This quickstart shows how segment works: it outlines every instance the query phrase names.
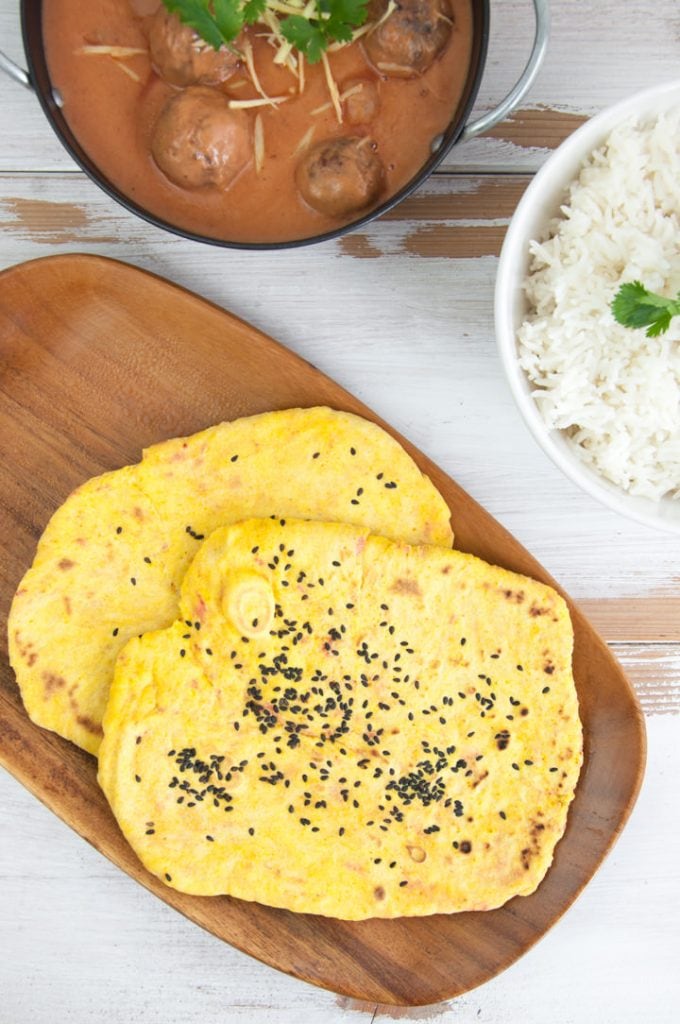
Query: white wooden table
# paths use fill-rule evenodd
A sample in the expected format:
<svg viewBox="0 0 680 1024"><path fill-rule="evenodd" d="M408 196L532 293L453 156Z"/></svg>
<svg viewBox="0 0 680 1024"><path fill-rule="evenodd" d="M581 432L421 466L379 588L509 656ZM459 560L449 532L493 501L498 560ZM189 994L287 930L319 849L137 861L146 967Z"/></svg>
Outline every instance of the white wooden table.
<svg viewBox="0 0 680 1024"><path fill-rule="evenodd" d="M56 252L85 251L106 254L166 276L253 322L340 381L420 446L507 526L583 606L629 672L647 715L649 761L641 797L621 841L580 899L537 948L497 979L452 1003L409 1011L355 1004L279 974L224 945L171 911L82 842L7 775L0 776L0 1024L50 1024L54 1021L165 1024L356 1022L390 1019L551 1024L678 1021L680 989L680 817L677 809L680 756L680 543L617 517L574 488L537 449L516 413L495 352L491 303L497 255L508 217L531 175L555 145L588 115L637 90L679 76L680 10L677 0L554 0L552 37L546 64L521 112L487 138L454 150L445 171L398 211L357 235L308 250L272 255L211 249L164 234L122 211L76 170L45 122L33 95L7 80L0 84L0 267ZM488 66L476 109L488 109L512 83L530 46L530 0L492 0L494 20ZM0 0L0 47L17 60L22 58L16 0ZM311 277L324 292L324 309L309 298Z"/></svg>

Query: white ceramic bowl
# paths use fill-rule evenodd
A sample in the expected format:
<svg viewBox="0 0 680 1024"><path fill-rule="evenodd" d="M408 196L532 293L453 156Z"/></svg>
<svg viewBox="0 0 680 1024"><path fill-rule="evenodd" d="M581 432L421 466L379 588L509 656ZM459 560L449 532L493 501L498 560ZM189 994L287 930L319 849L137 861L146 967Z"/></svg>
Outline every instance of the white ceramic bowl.
<svg viewBox="0 0 680 1024"><path fill-rule="evenodd" d="M527 306L522 284L528 273L530 240L540 238L547 222L558 213L568 185L577 175L582 161L605 140L616 125L629 117L654 115L680 104L680 81L675 81L636 94L595 116L565 140L546 162L527 189L514 214L504 241L498 268L495 295L495 314L496 336L502 362L513 396L526 423L537 442L560 469L578 486L616 512L645 524L680 535L680 500L664 499L658 502L628 494L598 474L575 454L560 431L547 427L532 396L530 382L518 362L516 333L525 318Z"/></svg>

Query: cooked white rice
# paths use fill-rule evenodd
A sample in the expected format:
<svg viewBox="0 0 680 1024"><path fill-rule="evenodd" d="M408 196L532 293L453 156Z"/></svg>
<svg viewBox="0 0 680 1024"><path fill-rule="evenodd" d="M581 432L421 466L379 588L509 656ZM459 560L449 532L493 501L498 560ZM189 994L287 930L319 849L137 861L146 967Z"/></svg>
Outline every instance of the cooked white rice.
<svg viewBox="0 0 680 1024"><path fill-rule="evenodd" d="M646 339L644 329L632 330L616 324L609 307L621 283L639 280L650 290L672 297L680 291L680 108L643 124L630 120L614 130L603 147L595 151L582 166L578 179L571 184L561 216L550 222L544 240L532 242L530 273L525 285L531 311L519 332L521 365L537 388L533 395L548 426L565 430L569 444L598 472L628 492L656 500L665 495L680 499L680 316L673 319L667 333L658 338Z"/></svg>

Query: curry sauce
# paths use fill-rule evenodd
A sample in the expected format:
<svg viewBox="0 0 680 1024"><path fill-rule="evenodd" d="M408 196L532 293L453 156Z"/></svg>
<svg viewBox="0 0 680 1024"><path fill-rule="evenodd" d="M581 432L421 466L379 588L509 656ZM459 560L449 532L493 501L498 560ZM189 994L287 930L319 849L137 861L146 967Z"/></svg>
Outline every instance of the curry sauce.
<svg viewBox="0 0 680 1024"><path fill-rule="evenodd" d="M154 132L163 111L180 90L162 78L153 65L149 51L149 24L155 0L88 0L44 0L43 13L45 48L52 83L63 99L63 115L84 150L112 185L149 213L181 229L215 239L246 243L291 241L329 232L378 206L405 185L430 157L433 140L449 125L467 80L472 38L472 17L469 0L448 0L453 22L446 48L424 73L412 78L393 77L372 67L360 39L328 54L328 65L340 96L348 94L342 104L343 123L339 123L322 63L305 64L302 77L273 62L274 54L266 25L249 26L240 38L250 44L261 92L243 62L231 77L214 88L233 102L262 101L262 92L274 102L242 108L254 154L226 188L211 184L198 187L180 187L163 174L152 155ZM344 215L321 213L302 198L295 176L306 153L322 141L349 137L363 141L382 163L383 172L379 191L363 209ZM348 107L357 94L357 82L378 95L377 110L367 124L348 124ZM260 159L255 151L259 134Z"/></svg>

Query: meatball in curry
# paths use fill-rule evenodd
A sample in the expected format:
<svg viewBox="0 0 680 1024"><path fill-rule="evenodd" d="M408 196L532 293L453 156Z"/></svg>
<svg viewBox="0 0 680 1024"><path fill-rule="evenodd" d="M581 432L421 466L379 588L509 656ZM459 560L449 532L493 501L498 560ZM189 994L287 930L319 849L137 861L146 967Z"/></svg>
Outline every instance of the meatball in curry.
<svg viewBox="0 0 680 1024"><path fill-rule="evenodd" d="M229 79L241 65L238 53L223 46L217 51L162 5L152 18L148 29L150 54L153 65L159 75L169 83L176 86L198 85L217 86Z"/></svg>
<svg viewBox="0 0 680 1024"><path fill-rule="evenodd" d="M296 183L302 197L314 210L333 217L340 217L359 212L375 202L383 188L384 178L384 166L374 150L374 145L368 137L336 137L319 143L308 150L299 163L296 172Z"/></svg>
<svg viewBox="0 0 680 1024"><path fill-rule="evenodd" d="M195 86L179 92L168 101L155 126L151 146L153 158L160 169L173 183L181 187L193 189L214 186L221 189L227 189L251 160L253 152L251 137L250 120L244 111L231 109L228 98L223 94L211 88Z"/></svg>
<svg viewBox="0 0 680 1024"><path fill-rule="evenodd" d="M366 54L377 70L389 76L409 78L424 74L445 49L451 36L453 21L449 0L396 0L396 8L385 18L389 0L374 0L369 9L369 17L377 20L377 27L366 35L363 44Z"/></svg>

